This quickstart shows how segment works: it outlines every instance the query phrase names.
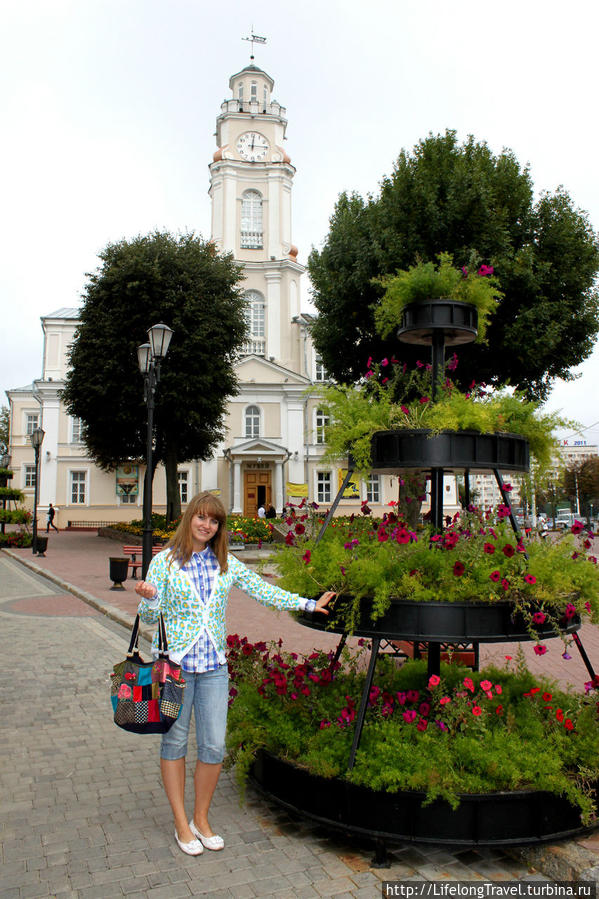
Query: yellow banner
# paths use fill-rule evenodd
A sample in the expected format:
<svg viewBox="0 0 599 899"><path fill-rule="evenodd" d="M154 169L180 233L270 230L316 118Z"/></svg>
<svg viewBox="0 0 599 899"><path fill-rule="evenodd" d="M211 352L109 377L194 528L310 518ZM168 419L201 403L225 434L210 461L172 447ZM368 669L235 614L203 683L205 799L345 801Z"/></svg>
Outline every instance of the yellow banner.
<svg viewBox="0 0 599 899"><path fill-rule="evenodd" d="M360 497L358 481L350 480L347 485L342 496L342 499L359 499ZM347 474L347 469L338 469L338 490L340 489Z"/></svg>
<svg viewBox="0 0 599 899"><path fill-rule="evenodd" d="M301 483L286 482L286 489L288 497L308 497L308 483L301 484Z"/></svg>

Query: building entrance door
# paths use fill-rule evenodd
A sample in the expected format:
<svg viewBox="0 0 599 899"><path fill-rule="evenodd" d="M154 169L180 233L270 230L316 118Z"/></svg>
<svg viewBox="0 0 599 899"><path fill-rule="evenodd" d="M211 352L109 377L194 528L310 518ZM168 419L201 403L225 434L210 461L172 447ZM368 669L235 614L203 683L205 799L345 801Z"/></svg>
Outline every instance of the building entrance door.
<svg viewBox="0 0 599 899"><path fill-rule="evenodd" d="M256 517L258 508L263 504L266 506L272 502L271 497L272 492L271 481L271 474L270 470L247 470L245 473L244 484L244 515L247 517Z"/></svg>

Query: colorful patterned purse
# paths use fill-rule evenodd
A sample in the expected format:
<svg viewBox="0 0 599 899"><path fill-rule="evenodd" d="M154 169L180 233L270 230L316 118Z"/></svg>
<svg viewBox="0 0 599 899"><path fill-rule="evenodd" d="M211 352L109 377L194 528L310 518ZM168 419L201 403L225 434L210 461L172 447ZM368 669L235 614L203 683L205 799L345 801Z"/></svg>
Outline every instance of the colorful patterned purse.
<svg viewBox="0 0 599 899"><path fill-rule="evenodd" d="M169 660L165 624L161 613L158 634L159 656L155 661L145 662L139 654L138 644L140 619L137 614L126 659L116 664L111 674L111 698L115 723L123 729L137 733L166 733L178 717L183 700L184 681L181 666Z"/></svg>

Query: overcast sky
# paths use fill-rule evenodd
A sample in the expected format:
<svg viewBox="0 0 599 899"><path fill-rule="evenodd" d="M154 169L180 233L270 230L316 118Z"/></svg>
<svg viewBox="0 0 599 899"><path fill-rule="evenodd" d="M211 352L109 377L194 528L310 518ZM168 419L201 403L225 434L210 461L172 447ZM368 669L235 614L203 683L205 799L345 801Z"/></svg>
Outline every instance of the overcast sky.
<svg viewBox="0 0 599 899"><path fill-rule="evenodd" d="M596 64L599 8L596 0L505 0L493 4L472 0L304 0L294 3L188 0L0 0L1 162L0 405L6 402L4 390L25 385L41 375L41 316L64 306L78 306L86 274L97 267L97 254L107 243L158 229L191 230L210 237L209 166L215 147L215 122L222 100L230 96L228 78L249 63L250 45L241 39L252 32L268 37L268 44L255 47L255 62L275 79L274 97L288 109L287 151L297 169L293 203L293 239L305 264L310 247L322 245L337 195L344 190L375 194L402 148L411 149L421 137L453 127L462 141L471 133L495 152L510 147L522 165L529 163L536 191L555 190L561 183L599 229L597 70ZM599 353L596 349L574 384L557 384L549 404L589 427L582 437L599 443Z"/></svg>

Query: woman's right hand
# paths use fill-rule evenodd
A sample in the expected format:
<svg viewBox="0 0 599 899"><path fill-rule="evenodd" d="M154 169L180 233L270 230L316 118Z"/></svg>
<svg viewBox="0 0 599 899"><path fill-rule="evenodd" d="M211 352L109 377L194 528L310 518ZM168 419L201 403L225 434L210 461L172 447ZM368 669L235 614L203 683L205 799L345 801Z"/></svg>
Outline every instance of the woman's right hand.
<svg viewBox="0 0 599 899"><path fill-rule="evenodd" d="M147 600L153 599L156 595L158 591L155 585L148 582L142 581L138 581L135 586L135 592L142 597Z"/></svg>

